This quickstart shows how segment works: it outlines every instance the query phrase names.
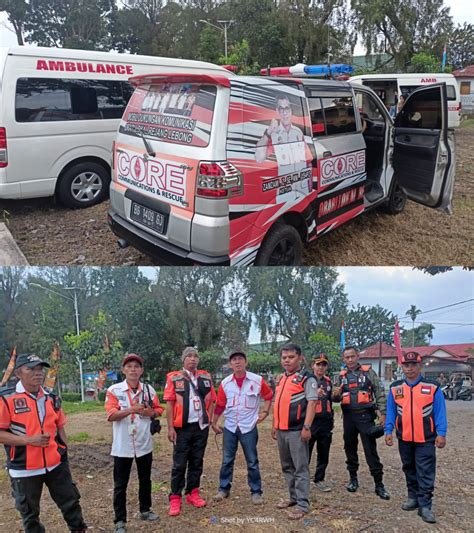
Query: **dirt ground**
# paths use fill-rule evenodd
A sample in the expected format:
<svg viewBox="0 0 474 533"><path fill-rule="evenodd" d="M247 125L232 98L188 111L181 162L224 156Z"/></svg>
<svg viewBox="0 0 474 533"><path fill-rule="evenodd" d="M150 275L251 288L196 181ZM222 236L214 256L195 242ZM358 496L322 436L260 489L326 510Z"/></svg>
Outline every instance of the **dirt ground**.
<svg viewBox="0 0 474 533"><path fill-rule="evenodd" d="M389 448L379 441L379 450L385 470L385 483L391 494L391 501L383 501L375 495L366 463L362 457L359 475L361 487L357 493L351 495L343 488L347 481L342 444L342 420L337 414L334 437L326 479L332 485L332 493L323 493L311 488L311 511L305 519L295 523L287 519L285 512L275 509L276 502L287 494L284 480L280 468L276 443L270 438L270 423L266 420L260 430L259 455L264 487L265 504L259 507L253 506L250 501L246 479L245 461L239 448L235 467L234 484L230 499L214 504L211 499L217 488L221 454L212 435L209 439L202 482L202 495L210 501L206 508L196 509L184 504L180 517L167 517L167 501L172 449L166 438L166 429L155 439L154 466L152 474L153 486L153 508L162 518L158 525L145 524L137 518L138 509L136 473L133 469L128 494L129 532L142 531L218 530L287 531L331 531L347 533L366 531L383 532L403 532L472 531L472 505L474 494L474 472L471 464L474 451L474 402L448 402L448 447L437 452L438 464L434 508L439 523L428 526L413 512L404 512L399 509L405 497L405 485L397 447ZM87 413L70 416L66 431L72 436L85 431L91 436L87 442L71 443L69 452L73 475L81 492L84 514L91 531L111 532L113 528L111 460L110 456L111 428L104 420L102 413ZM0 475L0 531L21 531L21 523L10 496L7 475L2 471ZM66 531L62 518L45 490L42 502L42 519L49 533L61 533Z"/></svg>
<svg viewBox="0 0 474 533"><path fill-rule="evenodd" d="M474 125L457 130L457 166L453 216L448 216L409 201L404 213L397 216L388 215L378 210L363 215L322 238L306 248L303 260L304 265L448 265L471 264L474 258L472 237L472 229L474 205L474 183L472 179L472 170L474 166ZM35 265L152 265L158 263L130 247L124 250L118 248L115 237L108 228L106 221L108 202L85 210L71 210L55 204L53 198L15 201L1 201L0 206L0 219L3 210L8 212L7 218L10 229L30 264Z"/></svg>

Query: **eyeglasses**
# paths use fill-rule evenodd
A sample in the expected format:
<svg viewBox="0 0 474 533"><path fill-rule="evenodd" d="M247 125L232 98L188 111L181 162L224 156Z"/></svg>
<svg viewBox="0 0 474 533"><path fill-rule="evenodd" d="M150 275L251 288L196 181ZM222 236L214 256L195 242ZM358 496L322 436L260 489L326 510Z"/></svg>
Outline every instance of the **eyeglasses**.
<svg viewBox="0 0 474 533"><path fill-rule="evenodd" d="M291 112L291 107L287 106L283 107L284 106L278 106L277 108L278 112L282 113L287 112Z"/></svg>

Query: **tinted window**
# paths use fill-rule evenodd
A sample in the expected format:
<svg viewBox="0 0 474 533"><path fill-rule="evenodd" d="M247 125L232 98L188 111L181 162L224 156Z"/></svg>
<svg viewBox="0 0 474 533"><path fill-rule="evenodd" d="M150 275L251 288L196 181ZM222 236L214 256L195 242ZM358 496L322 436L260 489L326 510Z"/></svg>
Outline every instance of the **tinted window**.
<svg viewBox="0 0 474 533"><path fill-rule="evenodd" d="M321 99L324 111L327 133L329 135L347 133L356 131L356 126L354 106L352 97L337 97L335 98L323 98Z"/></svg>
<svg viewBox="0 0 474 533"><path fill-rule="evenodd" d="M314 98L310 97L308 100L310 112L312 128L312 133L313 137L323 136L326 135L326 131L322 106L321 99L319 98Z"/></svg>
<svg viewBox="0 0 474 533"><path fill-rule="evenodd" d="M58 121L104 119L114 119L121 118L133 90L127 82L98 80L49 79L41 78L20 78L17 83L15 105L17 122L35 122Z"/></svg>
<svg viewBox="0 0 474 533"><path fill-rule="evenodd" d="M402 109L396 118L395 125L401 127L432 129L440 129L442 122L441 95L439 87L433 89L424 91L409 97Z"/></svg>
<svg viewBox="0 0 474 533"><path fill-rule="evenodd" d="M457 99L456 98L455 86L448 84L446 85L447 95L447 99L452 101ZM419 88L423 86L419 85L417 86L400 86L401 92L407 94L411 94L414 90Z"/></svg>

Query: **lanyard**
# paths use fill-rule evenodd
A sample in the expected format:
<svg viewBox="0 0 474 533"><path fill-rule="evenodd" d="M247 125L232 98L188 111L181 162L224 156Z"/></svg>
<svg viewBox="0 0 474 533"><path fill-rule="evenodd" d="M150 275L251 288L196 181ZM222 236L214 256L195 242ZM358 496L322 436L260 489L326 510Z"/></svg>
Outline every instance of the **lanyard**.
<svg viewBox="0 0 474 533"><path fill-rule="evenodd" d="M137 402L132 400L131 394L130 393L130 389L128 388L126 392L127 392L128 400L129 398L130 407L132 407L134 403L139 403ZM129 416L131 416L131 422L133 423L135 419L135 413L133 413ZM141 391L137 390L137 394Z"/></svg>

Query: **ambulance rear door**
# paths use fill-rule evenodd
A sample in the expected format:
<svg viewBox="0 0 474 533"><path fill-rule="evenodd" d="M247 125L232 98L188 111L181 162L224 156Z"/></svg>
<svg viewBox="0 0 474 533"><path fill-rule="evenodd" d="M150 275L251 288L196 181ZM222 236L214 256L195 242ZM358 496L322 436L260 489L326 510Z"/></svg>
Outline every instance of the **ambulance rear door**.
<svg viewBox="0 0 474 533"><path fill-rule="evenodd" d="M403 187L410 199L428 207L442 210L450 213L454 186L455 158L455 151L454 132L448 129L448 116L446 83L441 83L417 89L410 94L401 111L395 119L393 161L394 172L399 184Z"/></svg>

